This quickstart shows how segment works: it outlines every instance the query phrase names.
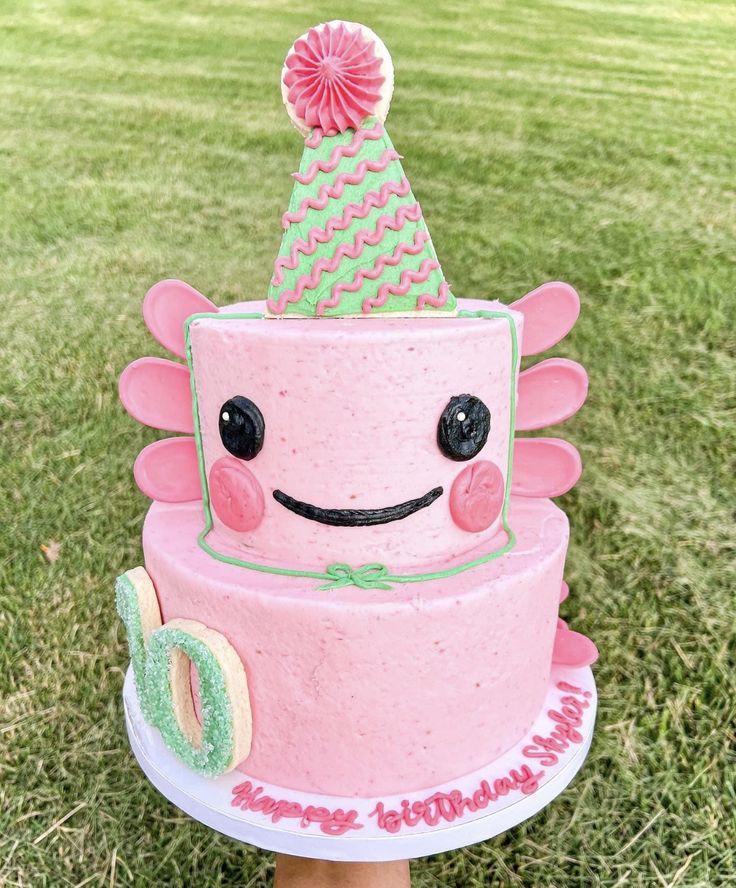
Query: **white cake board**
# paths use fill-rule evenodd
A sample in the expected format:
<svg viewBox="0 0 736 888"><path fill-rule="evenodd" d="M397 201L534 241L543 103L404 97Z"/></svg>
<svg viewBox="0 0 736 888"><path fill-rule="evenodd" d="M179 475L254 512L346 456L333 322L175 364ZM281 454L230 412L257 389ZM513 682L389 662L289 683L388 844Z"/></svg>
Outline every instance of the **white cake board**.
<svg viewBox="0 0 736 888"><path fill-rule="evenodd" d="M586 758L592 739L597 699L594 679L589 667L575 668L554 666L548 693L538 719L521 742L480 770L439 786L400 795L369 799L312 794L270 785L238 771L210 779L190 771L166 747L158 730L148 725L141 713L130 668L127 674L123 691L126 725L133 752L148 779L168 799L193 818L234 839L268 850L297 856L340 861L386 861L419 857L451 850L494 837L536 814L566 788ZM459 790L463 797L471 798L484 779L490 787L514 768L518 774L524 764L539 776L536 789L528 795L516 788L474 811L451 812L431 826L422 819L414 826L403 824L395 834L381 828L374 812L379 801L385 810L402 811L402 798L412 803L426 801L435 794ZM342 835L324 834L318 821L305 824L296 817L284 817L274 823L269 813L233 807L233 789L248 779L254 787L263 787L259 796L303 805L357 812L355 822L362 824L361 829L349 829ZM560 713L565 704L560 699L568 693L557 686L561 680L582 690L573 697L588 703L580 715L580 723L571 732L581 739L560 744L568 747L555 753L558 762L552 764L537 757L546 753L533 738L549 739L559 724L549 712ZM536 750L537 758L528 756Z"/></svg>

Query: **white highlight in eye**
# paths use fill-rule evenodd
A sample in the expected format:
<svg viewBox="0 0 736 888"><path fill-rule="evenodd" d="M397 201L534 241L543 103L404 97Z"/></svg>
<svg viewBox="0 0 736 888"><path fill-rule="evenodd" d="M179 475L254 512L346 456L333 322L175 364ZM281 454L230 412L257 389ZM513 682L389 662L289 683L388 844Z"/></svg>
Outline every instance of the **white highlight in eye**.
<svg viewBox="0 0 736 888"><path fill-rule="evenodd" d="M221 417L224 422L228 422L230 420L230 416L228 412L224 411L221 416Z"/></svg>
<svg viewBox="0 0 736 888"><path fill-rule="evenodd" d="M462 422L466 419L466 414L463 412L459 412L456 416L457 421Z"/></svg>

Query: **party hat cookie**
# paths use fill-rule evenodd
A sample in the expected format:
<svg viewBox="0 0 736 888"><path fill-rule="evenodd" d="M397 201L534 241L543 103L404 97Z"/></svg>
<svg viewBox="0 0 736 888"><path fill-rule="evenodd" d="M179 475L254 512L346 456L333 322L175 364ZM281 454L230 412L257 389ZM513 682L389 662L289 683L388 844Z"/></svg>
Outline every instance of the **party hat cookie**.
<svg viewBox="0 0 736 888"><path fill-rule="evenodd" d="M455 313L456 303L445 279L420 208L384 124L393 87L393 69L388 51L374 32L357 24L335 21L311 29L296 41L287 55L282 75L282 91L289 116L307 140L287 213L282 218L284 233L269 290L267 308L269 316L343 317L348 316L369 317L388 313L415 316Z"/></svg>

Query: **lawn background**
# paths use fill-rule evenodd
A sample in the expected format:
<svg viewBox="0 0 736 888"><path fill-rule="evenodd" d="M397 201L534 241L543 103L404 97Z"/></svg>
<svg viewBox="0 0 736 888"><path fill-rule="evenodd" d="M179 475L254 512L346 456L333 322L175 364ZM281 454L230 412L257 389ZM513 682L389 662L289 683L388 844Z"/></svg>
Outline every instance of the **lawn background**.
<svg viewBox="0 0 736 888"><path fill-rule="evenodd" d="M456 294L513 300L546 279L568 279L581 293L584 311L572 335L553 352L583 361L592 377L588 405L563 431L581 449L586 467L581 483L560 502L571 518L572 536L566 575L573 592L562 613L598 641L599 729L583 773L552 807L505 837L413 864L415 886L735 885L734 466L736 351L736 138L736 6L704 2L371 2L327 3L143 0L0 2L0 6L0 448L3 476L0 504L0 884L9 886L124 885L268 885L272 860L189 821L152 789L134 763L124 735L120 694L128 654L113 606L113 577L141 561L140 530L147 502L135 488L129 468L140 447L156 436L122 413L115 378L132 358L161 351L146 333L139 308L147 287L163 277L182 277L221 304L265 294L301 145L281 106L277 80L286 48L308 25L334 17L361 20L385 38L396 64L396 89L389 125ZM59 541L59 559L48 563L39 546Z"/></svg>

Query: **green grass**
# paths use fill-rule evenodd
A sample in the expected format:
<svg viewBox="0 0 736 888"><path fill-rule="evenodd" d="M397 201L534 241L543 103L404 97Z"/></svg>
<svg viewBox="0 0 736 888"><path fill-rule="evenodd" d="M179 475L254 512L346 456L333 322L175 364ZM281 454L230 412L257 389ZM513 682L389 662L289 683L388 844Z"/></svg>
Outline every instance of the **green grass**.
<svg viewBox="0 0 736 888"><path fill-rule="evenodd" d="M312 23L336 16L364 21L385 38L396 62L397 86L389 125L456 293L513 299L550 277L569 280L585 303L580 323L556 352L580 360L591 372L590 402L564 431L582 450L587 469L579 486L562 500L573 526L567 573L573 593L562 612L599 643L600 722L590 758L573 785L548 809L507 836L413 864L415 886L693 886L736 884L734 612L734 390L736 379L735 7L730 3L561 0L554 2L315 2L307 12L286 0L6 2L0 3L0 450L3 471L0 504L0 884L9 886L126 885L268 885L272 861L188 820L154 791L132 760L123 731L120 692L128 655L113 604L113 577L140 561L140 529L147 503L134 487L129 465L152 434L125 416L116 399L116 376L130 359L154 351L139 314L143 294L160 277L182 277L221 304L265 294L300 148L281 106L277 84L282 57L293 38ZM49 565L38 547L59 540L62 556Z"/></svg>

